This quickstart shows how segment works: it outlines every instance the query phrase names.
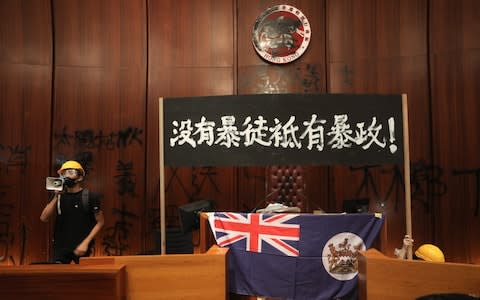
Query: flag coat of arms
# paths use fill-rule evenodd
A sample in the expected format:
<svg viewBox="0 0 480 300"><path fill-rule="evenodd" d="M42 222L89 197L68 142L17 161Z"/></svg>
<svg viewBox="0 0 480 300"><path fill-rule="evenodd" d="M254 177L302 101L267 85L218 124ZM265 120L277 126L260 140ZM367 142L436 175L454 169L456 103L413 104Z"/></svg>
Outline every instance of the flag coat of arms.
<svg viewBox="0 0 480 300"><path fill-rule="evenodd" d="M332 214L322 215L300 214L268 214L246 213L217 212L209 214L209 223L218 245L229 248L227 263L228 271L229 291L237 294L276 297L284 299L306 300L341 299L352 294L356 286L358 267L357 261L358 253L369 248L381 229L383 219L375 214Z"/></svg>

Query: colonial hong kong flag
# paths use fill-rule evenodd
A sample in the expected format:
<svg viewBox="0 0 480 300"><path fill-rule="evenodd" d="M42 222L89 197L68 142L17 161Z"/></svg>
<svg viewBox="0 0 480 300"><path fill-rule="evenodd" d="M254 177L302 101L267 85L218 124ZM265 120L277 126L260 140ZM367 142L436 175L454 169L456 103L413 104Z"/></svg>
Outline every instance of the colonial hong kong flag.
<svg viewBox="0 0 480 300"><path fill-rule="evenodd" d="M302 300L353 299L357 281L358 266L357 259L359 252L367 249L379 233L383 220L381 216L374 214L332 214L322 215L300 214L280 214L232 213L225 212L221 213L209 213L209 222L219 246L230 248L227 262L229 286L230 293Z"/></svg>

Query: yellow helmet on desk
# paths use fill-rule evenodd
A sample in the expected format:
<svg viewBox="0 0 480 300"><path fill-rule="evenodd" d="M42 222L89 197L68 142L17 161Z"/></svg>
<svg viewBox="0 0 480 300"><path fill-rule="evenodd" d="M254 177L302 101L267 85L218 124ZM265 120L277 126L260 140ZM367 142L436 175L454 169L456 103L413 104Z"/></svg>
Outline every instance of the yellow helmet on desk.
<svg viewBox="0 0 480 300"><path fill-rule="evenodd" d="M414 252L417 257L426 261L435 262L445 262L445 260L443 252L436 246L432 244L423 244Z"/></svg>

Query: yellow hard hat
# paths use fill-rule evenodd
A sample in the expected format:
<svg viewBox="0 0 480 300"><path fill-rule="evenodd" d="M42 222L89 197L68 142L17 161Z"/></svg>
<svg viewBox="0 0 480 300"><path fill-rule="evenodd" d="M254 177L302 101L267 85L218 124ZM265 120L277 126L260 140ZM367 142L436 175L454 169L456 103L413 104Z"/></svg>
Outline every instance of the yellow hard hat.
<svg viewBox="0 0 480 300"><path fill-rule="evenodd" d="M75 169L81 171L81 175L84 176L85 172L81 164L76 161L71 160L69 161L64 162L61 167L57 172L60 173L64 170L69 169Z"/></svg>
<svg viewBox="0 0 480 300"><path fill-rule="evenodd" d="M437 246L430 244L423 244L415 251L415 255L419 258L420 258L426 261L437 262L445 262L445 260L443 252Z"/></svg>

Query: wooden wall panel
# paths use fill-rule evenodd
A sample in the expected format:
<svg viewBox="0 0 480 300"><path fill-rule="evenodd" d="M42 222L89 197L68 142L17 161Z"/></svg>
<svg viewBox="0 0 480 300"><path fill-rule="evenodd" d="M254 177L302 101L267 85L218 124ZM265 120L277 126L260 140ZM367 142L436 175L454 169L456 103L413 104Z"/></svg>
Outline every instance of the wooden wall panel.
<svg viewBox="0 0 480 300"><path fill-rule="evenodd" d="M0 38L0 61L5 63L34 64L48 65L52 63L52 58L51 47L52 41L50 5L50 0L25 0L21 1L13 0L7 0L0 3Z"/></svg>
<svg viewBox="0 0 480 300"><path fill-rule="evenodd" d="M159 227L159 190L158 183L159 173L158 150L158 97L176 97L214 95L233 95L234 62L233 1L212 0L206 1L192 0L170 1L148 0L148 38L149 52L147 118L148 122L147 167L147 210L158 219L151 219L146 233L147 245ZM179 226L177 211L178 206L201 199L209 199L214 201L218 208L229 210L235 209L236 187L234 167L208 168L189 166L175 169L167 168L164 180L166 185L167 226Z"/></svg>
<svg viewBox="0 0 480 300"><path fill-rule="evenodd" d="M1 1L0 6L0 207L0 265L18 265L41 259L46 252L48 227L43 225L39 219L39 214L45 203L46 195L44 181L49 169L48 165L50 132L51 107L52 45L50 5L49 1Z"/></svg>
<svg viewBox="0 0 480 300"><path fill-rule="evenodd" d="M333 93L406 93L408 97L411 165L422 161L430 165L430 138L427 40L427 1L421 0L397 1L344 1L327 1L328 23L327 38L329 42L327 52L329 71L328 92ZM400 246L405 230L405 205L403 189L403 165L399 165L397 170L394 166L354 167L335 167L333 173L335 200L338 209L342 209L342 200L365 197L370 198L370 209L384 213L388 219L388 230L389 242L386 249L388 255L393 255L393 249ZM429 200L426 194L426 198L414 199L412 206L414 236L418 242L431 240L431 216L422 203ZM422 187L426 186L426 182L420 182Z"/></svg>
<svg viewBox="0 0 480 300"><path fill-rule="evenodd" d="M94 0L71 0L63 1L53 0L55 23L55 64L60 66L93 67L100 67L113 68L126 67L130 68L134 67L145 68L146 60L146 4L144 0L135 0L131 1L113 0L98 1Z"/></svg>
<svg viewBox="0 0 480 300"><path fill-rule="evenodd" d="M258 1L238 0L237 25L238 69L237 88L238 94L287 93L322 93L326 91L325 52L325 1L292 1L288 3L302 11L309 21L312 33L310 44L304 54L294 62L282 65L271 64L261 58L256 52L252 43L252 33L255 20L267 9L280 3L273 1ZM323 166L305 166L305 208L310 211L314 209L328 209L328 168ZM241 174L248 174L239 178L239 190L248 191L253 186L262 188L251 195L250 199L255 199L254 203L242 203L243 206L260 208L265 206L265 202L260 198L268 196L268 192L265 187L256 183L258 179L258 168L248 167L242 169Z"/></svg>
<svg viewBox="0 0 480 300"><path fill-rule="evenodd" d="M145 166L146 124L145 118L146 102L146 4L143 0L131 1L111 0L113 1L54 1L55 47L55 68L53 132L53 158L55 163L68 159L76 159L81 161L87 169L86 186L93 191L100 193L104 196L102 206L105 216L105 225L96 242L96 255L111 255L134 254L144 251L142 234L144 230L143 217L145 209Z"/></svg>
<svg viewBox="0 0 480 300"><path fill-rule="evenodd" d="M166 66L200 68L226 67L231 69L233 61L233 20L232 16L233 10L233 1L211 0L204 1L194 0L169 0L165 1L157 0L148 0L149 14L149 63L156 68Z"/></svg>
<svg viewBox="0 0 480 300"><path fill-rule="evenodd" d="M50 111L49 100L51 96L51 66L47 65L5 64L0 64L1 69L0 74L0 168L0 264L18 264L27 263L33 260L40 260L47 247L46 235L49 229L39 219L39 215L47 199L45 189L45 176L48 176L49 168L48 164L50 131Z"/></svg>
<svg viewBox="0 0 480 300"><path fill-rule="evenodd" d="M480 46L480 42L478 36L480 28L479 21L478 1L472 0L452 1L448 0L432 1L429 8L431 17L430 18L431 37L430 42L430 53L435 54L442 53L446 54L452 51L456 51L463 50L463 51L472 50L476 51Z"/></svg>
<svg viewBox="0 0 480 300"><path fill-rule="evenodd" d="M447 191L435 211L435 240L444 250L447 260L461 262L480 263L480 243L478 239L480 224L480 214L474 210L479 204L480 198L478 194L480 173L480 159L478 152L480 145L480 123L478 122L480 89L476 82L480 75L480 42L476 37L480 31L479 17L480 5L479 1L463 1L459 2L443 1L434 1L430 6L431 41L432 107L433 131L434 156L435 163L443 168Z"/></svg>

